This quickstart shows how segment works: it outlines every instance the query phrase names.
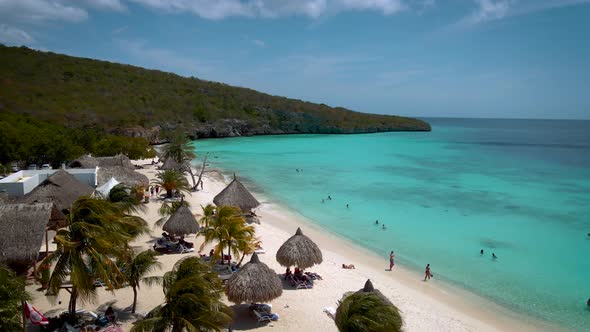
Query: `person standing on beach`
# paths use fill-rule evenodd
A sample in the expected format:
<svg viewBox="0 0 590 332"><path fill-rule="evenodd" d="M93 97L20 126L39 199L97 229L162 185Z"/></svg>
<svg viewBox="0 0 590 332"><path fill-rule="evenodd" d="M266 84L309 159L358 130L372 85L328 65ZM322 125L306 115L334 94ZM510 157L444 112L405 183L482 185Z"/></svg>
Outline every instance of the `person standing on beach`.
<svg viewBox="0 0 590 332"><path fill-rule="evenodd" d="M390 253L389 257L390 261L390 269L388 270L392 271L393 266L395 265L394 263L394 259L395 256L394 253L393 249Z"/></svg>
<svg viewBox="0 0 590 332"><path fill-rule="evenodd" d="M424 281L425 281L429 280L432 276L430 269L430 264L427 264L425 271L425 276Z"/></svg>

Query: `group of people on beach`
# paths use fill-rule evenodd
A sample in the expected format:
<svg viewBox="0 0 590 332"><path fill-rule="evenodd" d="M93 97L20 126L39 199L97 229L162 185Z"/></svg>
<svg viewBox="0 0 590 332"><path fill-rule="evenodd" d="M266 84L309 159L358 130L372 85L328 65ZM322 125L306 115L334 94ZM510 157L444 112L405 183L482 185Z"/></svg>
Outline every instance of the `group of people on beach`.
<svg viewBox="0 0 590 332"><path fill-rule="evenodd" d="M155 196L158 197L161 191L161 187L159 186L150 186L145 190L144 194L144 198L146 202L148 202L150 198Z"/></svg>
<svg viewBox="0 0 590 332"><path fill-rule="evenodd" d="M389 267L389 271L393 271L392 270L395 265L395 255L393 250L392 249L389 255L390 266ZM425 269L425 276L424 281L426 281L430 279L433 275L431 272L430 268L430 264L427 264L427 265Z"/></svg>

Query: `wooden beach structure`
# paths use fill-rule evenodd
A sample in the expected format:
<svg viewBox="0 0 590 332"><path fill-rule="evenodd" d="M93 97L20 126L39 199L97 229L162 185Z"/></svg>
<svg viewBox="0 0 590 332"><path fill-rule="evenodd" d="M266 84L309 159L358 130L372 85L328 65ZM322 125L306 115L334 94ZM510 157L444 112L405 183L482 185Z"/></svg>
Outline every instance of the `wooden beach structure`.
<svg viewBox="0 0 590 332"><path fill-rule="evenodd" d="M295 266L301 269L305 269L317 264L321 264L323 260L322 253L320 249L310 238L303 234L299 226L295 234L283 243L276 253L276 259L279 264L286 267Z"/></svg>
<svg viewBox="0 0 590 332"><path fill-rule="evenodd" d="M232 206L240 208L243 212L247 212L252 210L260 205L260 204L256 199L240 181L236 177L234 173L234 177L231 183L218 194L214 197L213 202L218 206Z"/></svg>
<svg viewBox="0 0 590 332"><path fill-rule="evenodd" d="M199 233L200 227L195 217L187 206L181 203L181 206L171 215L163 226L162 229L172 235L179 236Z"/></svg>
<svg viewBox="0 0 590 332"><path fill-rule="evenodd" d="M186 167L178 162L172 158L167 158L159 168L161 170L173 170L183 172L186 170Z"/></svg>
<svg viewBox="0 0 590 332"><path fill-rule="evenodd" d="M282 283L277 273L259 260L258 255L254 253L249 262L239 268L239 270L230 277L225 286L225 292L229 300L237 304L244 303L258 303L270 301L282 295L283 288Z"/></svg>
<svg viewBox="0 0 590 332"><path fill-rule="evenodd" d="M70 207L79 197L91 195L95 189L82 182L78 181L75 177L64 170L60 169L41 183L34 189L23 197L18 199L16 203L32 204L39 203L53 203L52 216L53 221L65 220L65 216Z"/></svg>
<svg viewBox="0 0 590 332"><path fill-rule="evenodd" d="M132 170L136 167L133 165L128 157L122 154L118 154L118 155L106 157L94 157L87 155L81 157L73 161L69 165L69 167L74 168L84 168L107 167L111 167L116 166L128 168Z"/></svg>
<svg viewBox="0 0 590 332"><path fill-rule="evenodd" d="M35 204L6 204L0 205L0 261L4 262L19 274L25 274L31 265L35 266L44 235L50 225L50 219L52 212L53 204L49 203L37 203Z"/></svg>
<svg viewBox="0 0 590 332"><path fill-rule="evenodd" d="M98 167L97 176L98 187L108 182L112 178L116 179L120 183L125 185L129 187L140 187L145 188L149 186L149 181L148 177L134 170L127 167L119 166L108 166L102 167Z"/></svg>

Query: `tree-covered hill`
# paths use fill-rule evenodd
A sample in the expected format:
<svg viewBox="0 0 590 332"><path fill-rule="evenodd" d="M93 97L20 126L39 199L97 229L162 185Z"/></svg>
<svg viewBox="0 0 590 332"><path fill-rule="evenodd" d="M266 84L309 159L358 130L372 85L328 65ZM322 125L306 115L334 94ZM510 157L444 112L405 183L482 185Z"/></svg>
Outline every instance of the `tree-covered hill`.
<svg viewBox="0 0 590 332"><path fill-rule="evenodd" d="M246 135L295 133L358 133L365 132L430 130L430 125L420 120L403 117L368 114L261 93L253 90L137 67L28 49L24 47L7 47L0 45L0 111L28 115L35 119L70 128L91 128L121 135L145 137L151 141L158 141L158 130L182 127L192 138Z"/></svg>

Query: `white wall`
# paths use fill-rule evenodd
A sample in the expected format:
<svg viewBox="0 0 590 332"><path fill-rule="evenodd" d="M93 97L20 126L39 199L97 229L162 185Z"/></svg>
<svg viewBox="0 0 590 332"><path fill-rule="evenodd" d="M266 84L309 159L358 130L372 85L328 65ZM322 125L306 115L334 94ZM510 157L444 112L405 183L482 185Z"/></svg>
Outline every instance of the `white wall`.
<svg viewBox="0 0 590 332"><path fill-rule="evenodd" d="M9 197L20 197L25 195L31 191L50 176L58 170L23 170L10 175L0 181L0 190L5 190ZM74 176L79 181L85 183L94 188L97 186L97 168L92 169L66 169L66 171ZM24 177L28 177L25 181L18 181Z"/></svg>

